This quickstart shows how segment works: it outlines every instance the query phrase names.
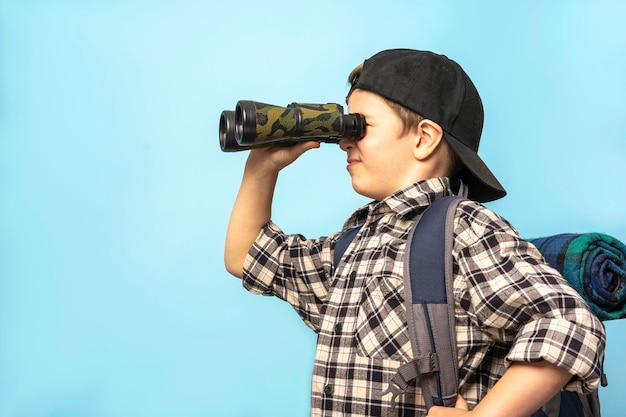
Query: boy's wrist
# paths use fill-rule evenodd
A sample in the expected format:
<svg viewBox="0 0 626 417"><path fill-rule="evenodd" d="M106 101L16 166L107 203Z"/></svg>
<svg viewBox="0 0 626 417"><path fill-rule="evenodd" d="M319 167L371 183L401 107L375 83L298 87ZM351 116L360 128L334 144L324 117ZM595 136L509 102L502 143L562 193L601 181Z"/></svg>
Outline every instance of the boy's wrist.
<svg viewBox="0 0 626 417"><path fill-rule="evenodd" d="M250 174L254 174L255 177L267 177L265 176L273 177L277 176L282 167L271 160L273 159L262 149L252 149L246 162L244 173Z"/></svg>

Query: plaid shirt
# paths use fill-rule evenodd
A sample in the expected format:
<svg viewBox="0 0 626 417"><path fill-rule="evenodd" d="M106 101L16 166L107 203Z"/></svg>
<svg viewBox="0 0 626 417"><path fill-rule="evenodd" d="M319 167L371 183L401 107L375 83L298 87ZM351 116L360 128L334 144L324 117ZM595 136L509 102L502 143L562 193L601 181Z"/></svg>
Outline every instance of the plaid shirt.
<svg viewBox="0 0 626 417"><path fill-rule="evenodd" d="M271 221L263 228L246 259L243 283L250 292L276 296L290 303L307 325L319 334L312 380L312 416L424 416L426 411L419 387L411 387L399 398L395 410L390 407L391 394L380 395L399 366L412 358L403 295L403 255L409 230L419 215L433 200L451 194L448 178L437 178L417 183L379 202L373 202L355 212L347 221L344 228L363 225L336 268L333 264L333 249L339 234L309 240L300 235L286 235ZM567 389L587 392L598 386L605 343L604 327L577 293L557 272L546 264L535 247L521 238L507 221L475 201L463 201L457 209L454 231L454 285L460 392L472 409L502 375L507 365L514 361L535 361L543 359L567 370L574 375Z"/></svg>

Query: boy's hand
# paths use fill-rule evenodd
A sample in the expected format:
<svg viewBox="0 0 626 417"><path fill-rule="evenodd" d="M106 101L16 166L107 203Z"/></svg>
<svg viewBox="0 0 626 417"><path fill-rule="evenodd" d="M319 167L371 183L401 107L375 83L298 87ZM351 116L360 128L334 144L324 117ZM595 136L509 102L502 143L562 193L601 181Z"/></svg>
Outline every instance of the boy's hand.
<svg viewBox="0 0 626 417"><path fill-rule="evenodd" d="M316 141L308 141L289 146L273 146L264 148L252 149L248 157L247 168L260 172L277 173L285 167L293 162L305 152L310 149L316 148L320 148L320 143Z"/></svg>
<svg viewBox="0 0 626 417"><path fill-rule="evenodd" d="M471 415L469 408L465 400L459 395L458 395L456 403L454 408L435 406L432 407L426 417L450 417L467 416Z"/></svg>

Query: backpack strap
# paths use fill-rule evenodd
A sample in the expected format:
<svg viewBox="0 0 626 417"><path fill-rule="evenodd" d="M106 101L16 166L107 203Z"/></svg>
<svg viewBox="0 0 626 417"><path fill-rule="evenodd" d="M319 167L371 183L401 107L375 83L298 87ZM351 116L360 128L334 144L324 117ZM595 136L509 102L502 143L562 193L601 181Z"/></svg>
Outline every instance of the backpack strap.
<svg viewBox="0 0 626 417"><path fill-rule="evenodd" d="M414 360L401 366L391 380L387 388L382 394L393 392L391 402L394 407L397 396L403 393L414 380L419 384L428 410L434 405L454 407L458 391L458 361L454 315L452 255L454 215L461 198L457 196L439 198L424 212L411 232L404 252L410 255L405 257L404 276L405 286L404 293L409 335L413 351Z"/></svg>

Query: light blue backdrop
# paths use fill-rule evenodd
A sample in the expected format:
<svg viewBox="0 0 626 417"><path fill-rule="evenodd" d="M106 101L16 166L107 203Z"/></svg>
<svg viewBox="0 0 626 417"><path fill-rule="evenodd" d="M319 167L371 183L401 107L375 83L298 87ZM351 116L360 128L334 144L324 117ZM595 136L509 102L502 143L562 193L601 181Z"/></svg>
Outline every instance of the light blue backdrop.
<svg viewBox="0 0 626 417"><path fill-rule="evenodd" d="M343 102L347 75L356 64L382 48L405 47L436 50L458 60L472 76L485 102L486 118L481 154L509 191L509 197L489 206L504 214L527 238L562 232L602 231L626 241L625 203L626 165L626 8L621 1L365 1L321 1L301 3L283 0L220 2L145 0L56 1L6 0L0 3L0 417L306 416L315 337L286 305L273 299L248 295L223 269L222 252L225 230L246 155L221 153L218 144L218 116L242 98L283 105L292 102ZM343 153L334 145L324 145L284 171L277 190L274 218L287 232L300 232L312 237L336 231L354 208L366 202L351 190ZM605 365L611 386L600 390L606 417L624 416L626 321L607 323L609 345Z"/></svg>

